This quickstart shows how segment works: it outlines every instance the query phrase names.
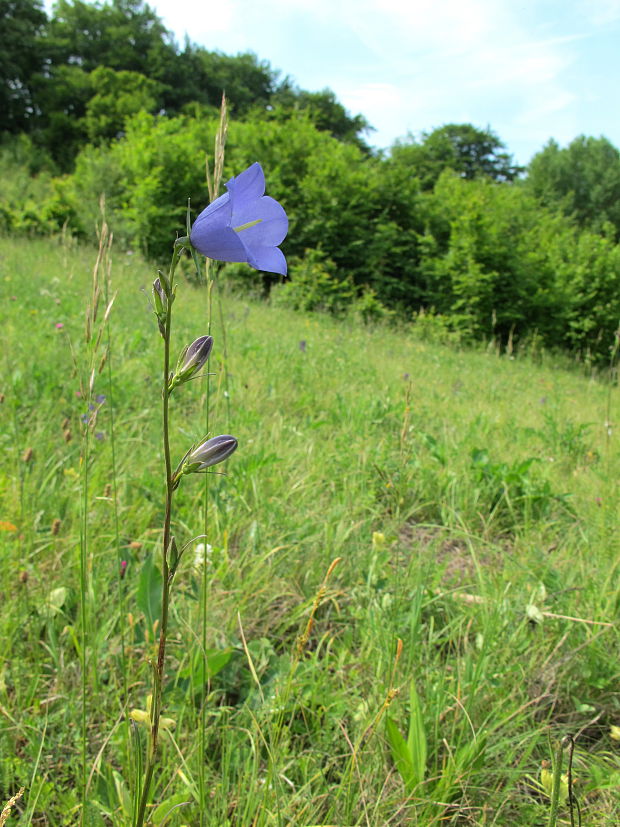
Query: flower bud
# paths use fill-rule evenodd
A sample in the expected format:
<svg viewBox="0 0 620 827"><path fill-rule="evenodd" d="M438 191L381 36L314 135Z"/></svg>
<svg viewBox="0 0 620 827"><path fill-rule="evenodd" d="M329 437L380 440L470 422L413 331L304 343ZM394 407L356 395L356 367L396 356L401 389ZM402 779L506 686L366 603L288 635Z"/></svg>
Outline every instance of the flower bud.
<svg viewBox="0 0 620 827"><path fill-rule="evenodd" d="M162 337L165 337L165 327L167 312L168 298L162 285L160 277L157 277L153 283L152 289L154 305L154 309L157 320L159 330Z"/></svg>
<svg viewBox="0 0 620 827"><path fill-rule="evenodd" d="M160 277L157 277L153 283L153 295L156 315L159 316L164 315L167 307L167 297L163 288Z"/></svg>
<svg viewBox="0 0 620 827"><path fill-rule="evenodd" d="M182 473L184 474L202 471L225 460L236 450L238 443L235 437L228 435L222 435L211 438L191 451L183 464Z"/></svg>
<svg viewBox="0 0 620 827"><path fill-rule="evenodd" d="M169 385L169 393L177 386L193 378L204 365L207 361L211 352L213 345L213 338L210 336L202 336L197 339L190 345L183 350L178 360L176 370Z"/></svg>

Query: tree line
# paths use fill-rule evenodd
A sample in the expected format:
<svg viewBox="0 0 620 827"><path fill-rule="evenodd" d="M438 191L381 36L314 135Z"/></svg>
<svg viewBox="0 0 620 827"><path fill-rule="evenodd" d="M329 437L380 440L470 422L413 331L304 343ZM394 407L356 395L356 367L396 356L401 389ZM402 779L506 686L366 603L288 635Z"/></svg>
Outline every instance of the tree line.
<svg viewBox="0 0 620 827"><path fill-rule="evenodd" d="M244 118L251 113L277 119L294 109L307 111L316 125L338 138L366 148L360 134L368 125L362 116L350 117L331 91L307 92L251 53L233 56L207 50L187 40L181 48L153 10L141 0L113 0L103 3L88 3L81 0L57 0L49 19L39 0L0 0L0 78L0 134L29 133L36 144L44 148L61 171L71 170L76 153L87 143L100 143L115 138L122 131L125 118L141 110L171 116L218 107L225 88L235 117Z"/></svg>
<svg viewBox="0 0 620 827"><path fill-rule="evenodd" d="M353 301L368 317L384 315L432 320L440 330L463 337L535 342L601 360L609 358L620 315L620 152L604 137L579 136L564 148L551 139L525 168L519 167L493 130L453 123L397 141L387 152L371 152L366 142L369 126L362 116L349 114L330 90L306 92L254 55L213 53L188 41L180 48L151 8L139 0L115 0L102 4L59 0L49 20L37 0L0 0L3 20L0 37L0 156L4 185L0 200L0 223L6 231L53 232L64 226L81 237L93 237L100 194L105 192L108 218L119 244L139 249L156 261L168 257L171 226L183 229L187 197L198 208L205 205L204 154L212 147L221 95L225 89L232 111L224 174L231 175L258 159L268 173L270 193L285 205L292 224L285 251L291 262L292 280L273 294L297 306L343 312ZM273 285L266 274L253 288L268 291ZM230 278L251 278L231 267Z"/></svg>

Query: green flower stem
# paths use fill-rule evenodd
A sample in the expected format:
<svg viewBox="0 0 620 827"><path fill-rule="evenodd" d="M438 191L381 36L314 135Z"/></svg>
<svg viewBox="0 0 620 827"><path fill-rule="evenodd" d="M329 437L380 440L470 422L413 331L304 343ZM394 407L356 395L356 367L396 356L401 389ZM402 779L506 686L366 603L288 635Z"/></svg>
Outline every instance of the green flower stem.
<svg viewBox="0 0 620 827"><path fill-rule="evenodd" d="M157 661L154 669L153 690L151 712L151 727L144 779L135 827L143 827L147 803L157 758L165 663L170 591L171 581L168 554L171 537L171 516L174 485L169 442L169 401L170 347L172 296L170 295L166 304L166 314L164 334L164 360L162 389L163 407L163 440L165 463L166 497L164 527L162 549L162 605L160 621L160 634ZM174 274L183 249L183 246L175 246L171 262L168 281L172 295Z"/></svg>
<svg viewBox="0 0 620 827"><path fill-rule="evenodd" d="M89 462L89 435L90 427L87 423L82 439L82 495L80 523L80 596L81 690L81 794L82 806L80 816L80 825L85 823L87 804L86 794L87 786L87 703L88 677L87 672L89 663L87 654L88 636L87 624L89 615L87 604L87 599L89 590L87 550L88 538L88 490L89 482L88 478ZM88 400L90 404L91 395L89 392Z"/></svg>
<svg viewBox="0 0 620 827"><path fill-rule="evenodd" d="M207 654L208 582L208 575L206 550L209 536L209 475L205 473L204 482L204 520L203 529L205 548L205 555L202 572L200 603L201 625L201 638L202 658L201 662L203 687L207 685L208 663ZM200 710L200 724L198 778L200 814L200 827L206 827L207 821L206 770L206 760L207 692L205 691ZM212 295L213 281L210 277L210 260L206 259L207 308L208 326L207 333L211 336L212 318ZM206 411L205 434L210 432L210 413L211 375L207 366L206 377Z"/></svg>
<svg viewBox="0 0 620 827"><path fill-rule="evenodd" d="M560 793L563 750L563 744L560 740L553 762L553 780L551 801L549 817L548 823L548 827L556 827L558 815Z"/></svg>

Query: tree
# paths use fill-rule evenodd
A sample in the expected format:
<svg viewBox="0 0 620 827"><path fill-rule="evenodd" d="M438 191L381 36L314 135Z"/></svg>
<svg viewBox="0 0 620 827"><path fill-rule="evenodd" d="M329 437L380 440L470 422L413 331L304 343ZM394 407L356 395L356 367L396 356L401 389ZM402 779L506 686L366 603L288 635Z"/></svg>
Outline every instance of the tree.
<svg viewBox="0 0 620 827"><path fill-rule="evenodd" d="M525 186L545 205L557 209L574 218L580 226L600 231L608 221L613 225L616 238L620 238L620 152L604 137L596 138L583 136L576 137L564 150L552 139L531 161Z"/></svg>
<svg viewBox="0 0 620 827"><path fill-rule="evenodd" d="M35 88L35 100L39 102L35 130L33 136L38 144L47 150L62 170L69 170L72 166L76 153L86 141L87 137L85 129L84 117L88 101L92 96L92 87L89 74L78 65L62 65L55 68L53 77L48 76L39 79Z"/></svg>
<svg viewBox="0 0 620 827"><path fill-rule="evenodd" d="M142 0L113 0L102 5L87 3L82 0L57 0L49 27L48 54L52 65L78 65L88 73L100 66L106 66L118 70L134 71L159 80L166 67L168 61L177 55L173 38L155 12Z"/></svg>
<svg viewBox="0 0 620 827"><path fill-rule="evenodd" d="M152 112L157 109L162 90L162 85L136 72L118 71L102 66L96 69L89 75L94 93L86 105L85 125L89 140L96 143L117 137L121 132L128 117L142 111Z"/></svg>
<svg viewBox="0 0 620 827"><path fill-rule="evenodd" d="M426 306L432 306L440 313L450 316L451 324L476 337L498 337L502 342L536 332L550 346L558 345L564 320L566 298L548 252L560 236L572 238L571 227L564 217L542 209L537 201L521 187L496 186L489 177L469 182L447 171L442 174L430 198L427 234L436 242L427 247L428 257L420 266L427 276L428 292Z"/></svg>
<svg viewBox="0 0 620 827"><path fill-rule="evenodd" d="M414 175L419 178L424 190L432 189L444 169L451 169L461 177L470 180L484 176L499 182L512 181L522 172L522 168L513 164L512 157L505 150L505 146L491 129L481 130L469 124L449 124L436 129L429 133L422 133L420 142L412 138L407 142L397 142L392 149L391 154L396 161L409 165Z"/></svg>
<svg viewBox="0 0 620 827"><path fill-rule="evenodd" d="M0 19L3 23L0 27L0 131L7 131L13 133L28 129L35 112L32 91L32 79L43 70L43 55L39 36L48 20L39 0L0 0Z"/></svg>
<svg viewBox="0 0 620 827"><path fill-rule="evenodd" d="M31 130L36 141L47 149L62 170L71 169L78 151L89 137L112 137L122 125L122 110L127 114L136 111L135 101L131 105L125 96L123 100L107 101L113 105L110 117L106 120L101 97L91 105L88 125L86 118L89 101L101 91L93 86L93 77L101 83L103 78L94 74L101 66L119 72L137 73L153 80L143 81L147 86L166 74L170 63L176 60L176 48L173 40L153 10L141 0L113 0L102 5L87 3L82 0L57 0L51 20L39 42L45 60L43 70L33 81L33 103L36 115L32 120ZM145 107L150 108L153 88L151 84L147 101L142 101ZM158 85L157 100L159 104L162 92Z"/></svg>
<svg viewBox="0 0 620 827"><path fill-rule="evenodd" d="M268 61L258 59L256 55L250 52L231 55L199 49L198 53L204 78L204 86L207 97L206 103L219 105L223 91L225 92L233 113L236 117L244 116L256 106L268 106L274 91L277 74L271 67Z"/></svg>
<svg viewBox="0 0 620 827"><path fill-rule="evenodd" d="M340 141L355 144L368 154L369 148L360 135L373 129L361 114L352 116L337 99L335 94L329 88L316 92L309 92L298 88L287 77L280 85L271 99L273 107L272 119L283 121L293 112L301 111L308 114L311 121L318 130L327 132Z"/></svg>

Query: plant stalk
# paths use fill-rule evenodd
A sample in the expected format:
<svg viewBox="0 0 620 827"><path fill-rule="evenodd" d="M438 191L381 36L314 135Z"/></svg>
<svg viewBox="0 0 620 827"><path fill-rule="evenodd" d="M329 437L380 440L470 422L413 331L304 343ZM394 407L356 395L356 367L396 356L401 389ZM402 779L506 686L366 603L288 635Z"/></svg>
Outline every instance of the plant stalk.
<svg viewBox="0 0 620 827"><path fill-rule="evenodd" d="M170 353L172 294L167 301L164 337L164 357L162 395L163 402L162 417L163 442L165 463L166 497L164 526L162 548L162 601L159 643L157 661L154 668L153 690L151 712L151 726L144 780L135 827L143 827L147 803L157 757L164 676L171 578L168 558L171 536L171 518L173 491L173 477L170 452L169 435L169 401L170 393L168 388L170 369ZM182 247L175 247L172 257L169 274L169 285L172 293L174 273L182 251Z"/></svg>
<svg viewBox="0 0 620 827"><path fill-rule="evenodd" d="M552 792L550 810L548 823L548 827L556 827L558 815L560 793L563 752L563 744L560 740L553 762L553 777Z"/></svg>

